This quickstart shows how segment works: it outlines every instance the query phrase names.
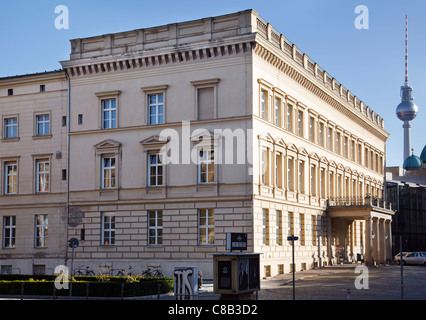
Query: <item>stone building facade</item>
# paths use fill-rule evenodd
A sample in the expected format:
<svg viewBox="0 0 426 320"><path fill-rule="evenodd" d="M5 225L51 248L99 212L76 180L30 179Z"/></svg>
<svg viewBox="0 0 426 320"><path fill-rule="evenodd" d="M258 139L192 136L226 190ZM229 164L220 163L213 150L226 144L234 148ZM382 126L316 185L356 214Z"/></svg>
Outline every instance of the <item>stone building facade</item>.
<svg viewBox="0 0 426 320"><path fill-rule="evenodd" d="M285 238L292 233L300 237L296 245L296 270L314 268L360 256L368 263L383 263L390 259L388 235L393 212L387 205L375 199L382 198L386 133L384 120L251 9L233 14L125 32L71 40L71 59L61 62L69 86L68 109L60 111L69 117L68 133L62 128L63 140L69 150L68 179L64 185L64 205L69 207L67 223L61 225L68 238L75 237L81 242L75 253L76 264L89 266L94 270L104 267L118 269L130 267L139 274L149 265L160 265L165 275L171 275L174 266L197 265L207 278L212 278L212 254L225 251L226 232L248 233L248 251L261 253L262 277L291 271L291 247Z"/></svg>

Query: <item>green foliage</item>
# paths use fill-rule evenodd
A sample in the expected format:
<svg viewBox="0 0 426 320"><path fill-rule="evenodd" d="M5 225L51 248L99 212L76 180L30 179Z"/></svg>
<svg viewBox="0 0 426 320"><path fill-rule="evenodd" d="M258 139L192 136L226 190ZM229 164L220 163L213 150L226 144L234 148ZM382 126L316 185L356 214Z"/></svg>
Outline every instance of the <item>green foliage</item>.
<svg viewBox="0 0 426 320"><path fill-rule="evenodd" d="M167 293L173 291L174 282L173 278L159 278L128 276L123 277L115 276L111 276L106 280L97 276L74 276L73 281L72 290L73 296L84 296L88 295L94 297L119 297L122 295L126 297L134 296L153 295L160 293ZM22 283L24 286L24 295L32 295L53 296L55 286L54 277L46 276L29 276L15 275L13 276L7 276L8 280L0 280L0 294L21 295ZM61 289L54 292L58 296L69 296L69 289Z"/></svg>

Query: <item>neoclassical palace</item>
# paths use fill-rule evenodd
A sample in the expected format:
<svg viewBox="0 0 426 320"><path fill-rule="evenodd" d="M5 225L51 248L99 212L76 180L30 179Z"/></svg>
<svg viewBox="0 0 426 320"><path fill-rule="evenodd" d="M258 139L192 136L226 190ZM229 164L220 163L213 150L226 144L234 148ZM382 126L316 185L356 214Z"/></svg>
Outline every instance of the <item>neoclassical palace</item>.
<svg viewBox="0 0 426 320"><path fill-rule="evenodd" d="M51 273L58 264L70 265L71 251L68 245L69 238L77 238L80 244L75 250L74 265L87 266L94 270L107 266L113 269L130 268L139 274L149 265L160 265L164 274L171 275L175 266L196 265L208 279L213 276L213 253L226 252L226 234L234 232L248 233L248 252L261 253L261 276L266 277L292 271L292 250L286 236L296 235L294 267L296 271L343 262L363 261L367 264L383 264L391 259L391 222L394 211L383 201L385 146L388 135L381 117L251 9L227 15L124 32L71 40L70 60L61 61L62 70L0 79L1 147L0 195L1 235L0 263L2 273Z"/></svg>

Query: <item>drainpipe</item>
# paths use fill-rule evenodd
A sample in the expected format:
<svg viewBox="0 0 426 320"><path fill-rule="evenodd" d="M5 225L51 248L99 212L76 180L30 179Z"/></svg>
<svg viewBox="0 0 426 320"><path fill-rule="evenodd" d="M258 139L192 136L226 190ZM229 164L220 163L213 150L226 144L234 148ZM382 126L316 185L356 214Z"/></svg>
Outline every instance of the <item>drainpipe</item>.
<svg viewBox="0 0 426 320"><path fill-rule="evenodd" d="M67 127L67 173L66 177L67 181L67 195L66 210L67 216L66 229L66 233L65 237L67 238L68 237L69 225L69 211L70 205L69 207L70 191L69 193L70 187L70 179L69 181L70 173L70 109L71 105L70 104L71 98L70 93L71 95L71 88L70 77L68 73L67 69L65 69L66 76L68 80L68 86L67 109L67 119L66 123ZM68 246L66 243L65 254L65 259L64 263L65 267L67 265L68 255ZM65 242L68 243L68 241Z"/></svg>

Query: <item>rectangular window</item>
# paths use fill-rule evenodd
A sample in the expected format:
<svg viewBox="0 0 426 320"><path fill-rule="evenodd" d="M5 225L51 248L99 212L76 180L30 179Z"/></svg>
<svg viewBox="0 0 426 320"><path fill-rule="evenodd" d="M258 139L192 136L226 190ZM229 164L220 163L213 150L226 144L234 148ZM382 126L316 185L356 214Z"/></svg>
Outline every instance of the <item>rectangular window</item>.
<svg viewBox="0 0 426 320"><path fill-rule="evenodd" d="M315 246L317 242L317 231L316 220L316 216L314 215L312 215L311 218L312 241L312 245L314 245Z"/></svg>
<svg viewBox="0 0 426 320"><path fill-rule="evenodd" d="M213 183L214 181L214 150L199 150L199 163L198 167L199 179L199 183Z"/></svg>
<svg viewBox="0 0 426 320"><path fill-rule="evenodd" d="M18 131L17 133L18 128L17 123L17 118L15 117L13 118L11 118L5 119L4 124L4 137L5 139L14 138L18 137Z"/></svg>
<svg viewBox="0 0 426 320"><path fill-rule="evenodd" d="M198 224L199 235L198 236L199 245L213 245L214 243L214 213L213 209L200 209L198 212L199 219Z"/></svg>
<svg viewBox="0 0 426 320"><path fill-rule="evenodd" d="M208 87L204 88L198 88L197 91L198 114L198 118L199 120L203 120L214 119L215 115L215 87Z"/></svg>
<svg viewBox="0 0 426 320"><path fill-rule="evenodd" d="M267 120L267 94L266 92L262 90L261 92L260 107L260 117L265 120Z"/></svg>
<svg viewBox="0 0 426 320"><path fill-rule="evenodd" d="M275 125L280 126L281 124L281 100L277 98L275 98L274 113L274 115Z"/></svg>
<svg viewBox="0 0 426 320"><path fill-rule="evenodd" d="M316 196L316 168L313 164L311 167L310 178L311 190L311 194L312 196Z"/></svg>
<svg viewBox="0 0 426 320"><path fill-rule="evenodd" d="M343 153L344 157L346 157L347 159L348 155L348 138L346 137L344 137L343 144Z"/></svg>
<svg viewBox="0 0 426 320"><path fill-rule="evenodd" d="M292 158L288 158L287 165L287 186L288 190L293 191L294 191L293 177L292 172L293 174L293 160Z"/></svg>
<svg viewBox="0 0 426 320"><path fill-rule="evenodd" d="M304 112L300 111L298 113L298 135L302 137L303 135L303 113Z"/></svg>
<svg viewBox="0 0 426 320"><path fill-rule="evenodd" d="M322 147L324 147L324 125L325 124L321 123L319 125L319 145Z"/></svg>
<svg viewBox="0 0 426 320"><path fill-rule="evenodd" d="M115 163L116 165L115 157L109 156L104 156L106 157L102 157L102 189L108 189L115 188L116 184L116 168Z"/></svg>
<svg viewBox="0 0 426 320"><path fill-rule="evenodd" d="M288 212L288 221L287 228L288 236L293 235L294 235L294 213L292 212Z"/></svg>
<svg viewBox="0 0 426 320"><path fill-rule="evenodd" d="M309 120L309 138L310 142L315 142L314 139L315 135L314 134L314 121L315 121L313 117L310 117Z"/></svg>
<svg viewBox="0 0 426 320"><path fill-rule="evenodd" d="M291 132L293 131L293 109L292 105L287 105L287 130Z"/></svg>
<svg viewBox="0 0 426 320"><path fill-rule="evenodd" d="M101 102L102 108L102 127L103 129L107 129L116 128L116 119L117 113L116 115L117 110L116 105L116 99L110 99L106 100L102 100Z"/></svg>
<svg viewBox="0 0 426 320"><path fill-rule="evenodd" d="M266 184L266 180L267 162L267 152L266 150L262 150L261 155L261 182L262 184Z"/></svg>
<svg viewBox="0 0 426 320"><path fill-rule="evenodd" d="M305 215L303 214L299 214L299 231L300 241L300 245L304 246L305 244Z"/></svg>
<svg viewBox="0 0 426 320"><path fill-rule="evenodd" d="M48 216L46 215L36 215L35 218L35 247L47 247L48 229Z"/></svg>
<svg viewBox="0 0 426 320"><path fill-rule="evenodd" d="M36 163L36 180L37 178L36 185L36 192L48 192L49 190L49 183L50 165L48 160L38 160Z"/></svg>
<svg viewBox="0 0 426 320"><path fill-rule="evenodd" d="M155 210L157 211L148 211L148 245L162 245L163 243L163 212L159 210Z"/></svg>
<svg viewBox="0 0 426 320"><path fill-rule="evenodd" d="M16 217L14 216L7 216L3 217L3 248L14 248L15 246L16 230Z"/></svg>
<svg viewBox="0 0 426 320"><path fill-rule="evenodd" d="M282 169L281 158L282 158L281 155L277 154L275 158L275 183L276 187L281 188L281 167Z"/></svg>
<svg viewBox="0 0 426 320"><path fill-rule="evenodd" d="M8 162L6 163L5 164L5 189L4 193L7 194L17 194L17 162Z"/></svg>
<svg viewBox="0 0 426 320"><path fill-rule="evenodd" d="M44 135L49 135L50 133L50 115L48 114L44 114L46 115L37 115L36 118L36 134L37 136Z"/></svg>
<svg viewBox="0 0 426 320"><path fill-rule="evenodd" d="M113 213L103 213L102 216L102 236L101 241L102 245L114 245L115 243L115 214Z"/></svg>
<svg viewBox="0 0 426 320"><path fill-rule="evenodd" d="M276 243L277 245L281 245L282 243L282 234L281 229L282 231L281 224L281 220L282 214L281 210L276 210Z"/></svg>
<svg viewBox="0 0 426 320"><path fill-rule="evenodd" d="M13 89L8 89L8 96L12 96L13 94Z"/></svg>
<svg viewBox="0 0 426 320"><path fill-rule="evenodd" d="M328 139L327 146L328 150L332 151L332 128L328 128Z"/></svg>
<svg viewBox="0 0 426 320"><path fill-rule="evenodd" d="M268 233L269 223L269 210L265 209L262 209L262 240L264 245L269 245Z"/></svg>
<svg viewBox="0 0 426 320"><path fill-rule="evenodd" d="M298 178L298 192L301 193L305 193L304 186L304 161L300 161L299 163Z"/></svg>
<svg viewBox="0 0 426 320"><path fill-rule="evenodd" d="M149 186L162 186L163 184L163 165L161 162L160 154L155 153L157 154L149 154L148 157L148 176Z"/></svg>
<svg viewBox="0 0 426 320"><path fill-rule="evenodd" d="M336 134L336 154L337 152L340 156L341 152L341 135L338 131Z"/></svg>
<svg viewBox="0 0 426 320"><path fill-rule="evenodd" d="M161 93L159 94L152 94L148 95L148 100L149 120L149 124L153 125L156 124L160 124L164 123L164 105L163 94Z"/></svg>

